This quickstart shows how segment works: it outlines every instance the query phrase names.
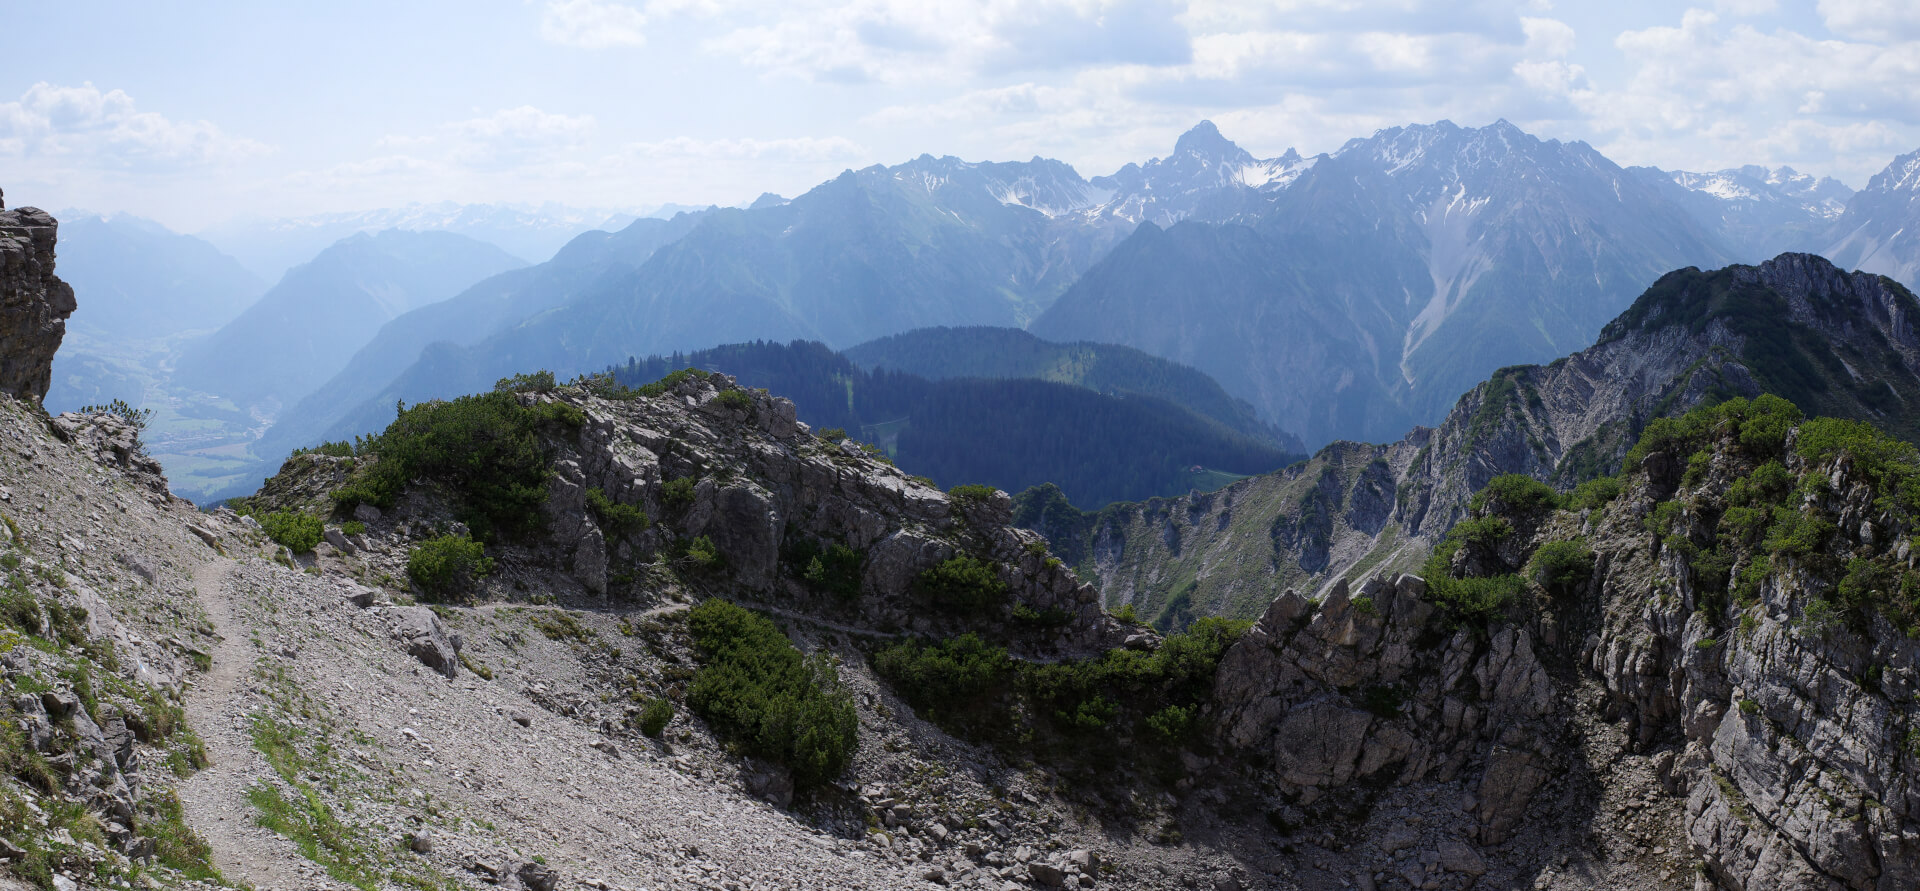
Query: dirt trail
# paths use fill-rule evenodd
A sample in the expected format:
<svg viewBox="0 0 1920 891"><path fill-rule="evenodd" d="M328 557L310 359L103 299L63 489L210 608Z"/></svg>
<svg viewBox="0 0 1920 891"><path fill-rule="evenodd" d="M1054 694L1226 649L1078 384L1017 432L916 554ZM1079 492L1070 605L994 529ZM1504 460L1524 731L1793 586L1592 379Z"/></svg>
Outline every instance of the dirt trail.
<svg viewBox="0 0 1920 891"><path fill-rule="evenodd" d="M245 713L243 681L255 660L254 648L240 626L224 584L234 564L222 558L196 568L193 578L196 595L218 633L210 672L197 677L186 699L188 722L203 738L211 764L181 784L180 794L188 824L208 842L214 853L214 862L229 881L244 882L260 889L340 888L299 855L289 841L256 824L255 813L244 792L265 770L254 755L244 723L235 718Z"/></svg>

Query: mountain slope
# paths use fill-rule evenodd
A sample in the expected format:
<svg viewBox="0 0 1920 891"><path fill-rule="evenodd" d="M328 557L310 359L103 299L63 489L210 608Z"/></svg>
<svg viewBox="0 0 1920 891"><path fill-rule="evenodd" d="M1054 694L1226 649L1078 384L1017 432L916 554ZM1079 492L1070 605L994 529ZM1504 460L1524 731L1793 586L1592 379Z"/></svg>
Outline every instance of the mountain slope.
<svg viewBox="0 0 1920 891"><path fill-rule="evenodd" d="M1064 344L1049 343L1019 329L974 327L921 329L874 340L842 351L843 355L868 371L887 368L935 380L951 378L1031 378L1075 385L1108 394L1125 393L1156 397L1183 406L1249 436L1273 439L1289 451L1305 452L1298 439L1261 421L1250 405L1227 395L1215 381L1198 371L1130 348L1084 342Z"/></svg>
<svg viewBox="0 0 1920 891"><path fill-rule="evenodd" d="M1335 438L1383 438L1438 416L1459 392L1498 366L1550 358L1588 341L1650 279L1676 266L1725 262L1725 250L1685 212L1584 144L1536 140L1503 121L1478 130L1442 123L1386 130L1318 160L1284 188L1272 191L1257 218L1236 217L1247 226L1183 224L1164 234L1141 227L1029 327L1043 338L1121 343L1201 368L1282 427L1316 444Z"/></svg>
<svg viewBox="0 0 1920 891"><path fill-rule="evenodd" d="M1021 519L1049 535L1082 572L1097 578L1110 603L1131 603L1148 616L1184 595L1196 613L1250 615L1275 588L1317 589L1337 578L1383 566L1411 567L1465 513L1469 498L1495 476L1517 472L1565 488L1615 468L1647 422L1705 403L1769 392L1797 400L1807 412L1878 422L1904 437L1920 438L1912 407L1920 405L1920 305L1909 291L1883 276L1842 272L1815 255L1787 254L1758 266L1735 266L1709 273L1687 268L1663 277L1602 333L1598 344L1549 365L1506 368L1462 396L1437 428L1420 428L1388 446L1336 442L1299 467L1234 483L1218 492L1081 513L1044 490L1020 496Z"/></svg>
<svg viewBox="0 0 1920 891"><path fill-rule="evenodd" d="M109 217L69 213L62 221L61 257L63 273L87 299L71 321L77 332L104 338L156 339L184 331L217 328L237 316L264 293L268 285L235 260L201 239L172 232L156 223L122 214Z"/></svg>
<svg viewBox="0 0 1920 891"><path fill-rule="evenodd" d="M1920 285L1920 149L1896 158L1848 201L1845 213L1835 222L1824 253L1840 265L1888 275L1910 286Z"/></svg>
<svg viewBox="0 0 1920 891"><path fill-rule="evenodd" d="M683 236L701 217L697 214L679 214L669 220L639 219L616 232L586 232L573 239L548 262L488 278L450 298L405 312L385 323L328 381L309 392L254 445L254 452L275 461L292 449L324 440L349 439L379 430L390 418L384 409L368 422L349 422L359 407L371 402L390 407L397 398L413 402L457 396L467 391L413 380L403 389L392 386L430 343L470 345L509 325L561 305L584 290L633 270L661 247Z"/></svg>
<svg viewBox="0 0 1920 891"><path fill-rule="evenodd" d="M359 234L345 239L289 273L248 310L180 357L172 380L176 385L251 403L271 400L288 405L336 373L383 323L401 314L451 297L477 281L524 264L499 249L465 237L442 232L417 233L391 230L374 235Z"/></svg>
<svg viewBox="0 0 1920 891"><path fill-rule="evenodd" d="M902 469L931 478L940 485L984 484L1012 491L1051 481L1090 505L1214 487L1227 479L1284 466L1297 457L1265 434L1241 432L1187 406L1149 395L1101 393L1083 386L1048 380L956 378L932 380L883 368L868 372L816 342L734 344L672 357L651 357L614 368L618 381L637 388L685 367L727 373L745 385L763 388L795 402L802 420L821 428L839 428L883 448Z"/></svg>

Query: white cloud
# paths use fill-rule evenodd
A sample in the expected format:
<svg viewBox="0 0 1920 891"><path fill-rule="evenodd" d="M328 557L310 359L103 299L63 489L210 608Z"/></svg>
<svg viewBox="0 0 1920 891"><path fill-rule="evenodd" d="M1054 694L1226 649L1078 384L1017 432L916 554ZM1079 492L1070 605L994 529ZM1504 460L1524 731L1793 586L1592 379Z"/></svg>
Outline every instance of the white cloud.
<svg viewBox="0 0 1920 891"><path fill-rule="evenodd" d="M1829 30L1843 37L1883 43L1920 40L1920 8L1909 0L1820 0L1817 9Z"/></svg>
<svg viewBox="0 0 1920 891"><path fill-rule="evenodd" d="M631 154L653 158L665 157L698 160L745 160L762 159L810 162L861 159L869 156L866 149L843 137L806 137L763 139L729 139L703 140L686 137L677 137L661 141L633 143L626 147Z"/></svg>
<svg viewBox="0 0 1920 891"><path fill-rule="evenodd" d="M133 98L119 89L103 92L89 82L78 86L57 86L42 81L29 88L18 101L0 104L0 155L90 167L119 168L186 166L239 160L267 153L268 146L253 140L229 136L208 121L176 121L154 112L137 111Z"/></svg>
<svg viewBox="0 0 1920 891"><path fill-rule="evenodd" d="M839 82L938 83L971 76L1031 70L1073 69L1092 64L1176 65L1185 62L1191 54L1181 0L855 0L849 3L826 0L796 0L771 10L751 4L709 2L692 7L722 21L723 33L705 42L708 49L769 73L815 81Z"/></svg>
<svg viewBox="0 0 1920 891"><path fill-rule="evenodd" d="M644 29L648 20L643 12L630 6L608 0L550 0L543 10L540 26L541 38L551 43L593 49L643 45L646 39Z"/></svg>
<svg viewBox="0 0 1920 891"><path fill-rule="evenodd" d="M446 127L454 143L452 157L459 162L483 165L513 164L530 160L551 160L553 154L584 145L597 126L591 115L571 116L546 112L530 105L498 111L490 116L458 122Z"/></svg>

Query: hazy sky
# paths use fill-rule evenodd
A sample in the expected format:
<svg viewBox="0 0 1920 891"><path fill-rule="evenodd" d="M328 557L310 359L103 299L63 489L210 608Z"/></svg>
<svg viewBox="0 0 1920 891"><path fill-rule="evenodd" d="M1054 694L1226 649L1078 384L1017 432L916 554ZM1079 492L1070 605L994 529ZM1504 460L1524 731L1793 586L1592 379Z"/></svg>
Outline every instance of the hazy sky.
<svg viewBox="0 0 1920 891"><path fill-rule="evenodd" d="M663 203L741 203L768 189L792 196L848 167L899 162L924 152L981 160L1059 157L1089 176L1167 152L1178 134L1205 117L1257 155L1325 151L1384 126L1446 118L1471 126L1503 117L1542 137L1586 140L1620 163L1691 169L1782 163L1860 186L1895 155L1920 147L1920 5L1907 0L1722 0L1693 10L1662 2L1367 0L863 0L856 2L701 0L423 0L173 3L0 0L7 61L0 72L0 184L12 204L133 211L190 231L230 216L299 214L443 200L644 208Z"/></svg>

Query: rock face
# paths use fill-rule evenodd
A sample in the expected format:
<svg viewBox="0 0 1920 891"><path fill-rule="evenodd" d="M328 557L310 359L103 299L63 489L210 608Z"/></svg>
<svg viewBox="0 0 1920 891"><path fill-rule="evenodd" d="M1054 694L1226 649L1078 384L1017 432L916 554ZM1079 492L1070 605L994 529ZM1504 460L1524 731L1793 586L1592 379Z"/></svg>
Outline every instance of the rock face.
<svg viewBox="0 0 1920 891"><path fill-rule="evenodd" d="M65 320L77 308L72 288L54 274L57 221L46 212L28 206L11 211L0 210L0 390L38 404L50 387L52 359L65 334Z"/></svg>
<svg viewBox="0 0 1920 891"><path fill-rule="evenodd" d="M1846 453L1822 456L1797 450L1800 427L1769 455L1750 430L1713 426L1707 447L1653 447L1616 499L1600 508L1529 517L1493 510L1513 530L1496 543L1464 542L1452 565L1477 577L1525 571L1535 550L1552 541L1590 548L1591 570L1552 592L1530 585L1491 622L1449 613L1417 577L1373 578L1355 590L1339 581L1319 605L1289 592L1224 657L1215 689L1216 736L1294 823L1330 820L1387 789L1443 786L1473 821L1469 842L1441 840L1436 855L1450 872L1481 875L1506 843L1542 844L1567 820L1632 858L1686 851L1715 888L1895 889L1920 885L1919 739L1920 654L1905 593L1919 583L1911 496L1891 494L1885 473ZM1755 502L1770 510L1772 529L1812 537L1798 548L1747 530ZM1782 461L1775 495L1739 494L1768 459ZM1389 855L1416 840L1378 842ZM1639 886L1615 876L1601 886Z"/></svg>
<svg viewBox="0 0 1920 891"><path fill-rule="evenodd" d="M1772 392L1792 399L1809 413L1868 420L1910 440L1920 437L1920 417L1903 407L1920 404L1920 342L1920 304L1908 290L1882 276L1840 270L1813 254L1784 254L1766 263L1707 272L1686 268L1666 275L1603 331L1597 345L1549 365L1509 367L1463 395L1438 428L1418 428L1390 445L1332 444L1302 465L1240 481L1217 492L1110 506L1095 514L1031 510L1023 500L1022 516L1099 585L1111 605L1130 603L1150 617L1184 593L1194 612L1253 617L1286 587L1321 594L1357 566L1395 571L1418 565L1433 542L1463 516L1468 499L1496 475L1519 472L1564 488L1615 468L1648 419L1679 414L1707 400Z"/></svg>
<svg viewBox="0 0 1920 891"><path fill-rule="evenodd" d="M1282 797L1304 808L1357 783L1458 783L1476 798L1477 841L1496 845L1513 835L1534 793L1558 766L1553 739L1562 724L1549 677L1535 651L1544 645L1532 629L1506 626L1487 636L1465 627L1448 634L1419 577L1403 575L1392 580L1376 576L1354 590L1339 582L1317 607L1292 591L1281 596L1224 658L1217 677L1216 700L1222 741L1265 766Z"/></svg>

